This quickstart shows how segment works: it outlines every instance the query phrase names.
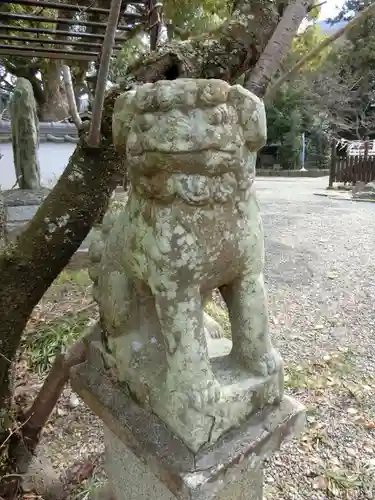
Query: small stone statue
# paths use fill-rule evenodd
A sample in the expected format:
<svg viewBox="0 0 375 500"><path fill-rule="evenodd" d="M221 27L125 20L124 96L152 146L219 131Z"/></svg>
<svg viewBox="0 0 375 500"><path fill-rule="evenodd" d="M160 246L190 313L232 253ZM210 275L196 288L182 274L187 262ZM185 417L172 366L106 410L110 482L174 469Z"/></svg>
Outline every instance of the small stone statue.
<svg viewBox="0 0 375 500"><path fill-rule="evenodd" d="M94 295L99 305L107 367L119 380L126 383L130 393L140 404L154 412L194 451L214 442L227 430L238 425L256 411L281 399L283 390L282 360L269 339L267 302L263 278L264 256L262 224L254 188L256 153L266 142L266 121L263 103L244 88L218 80L179 79L146 84L121 95L115 103L113 122L114 143L117 151L126 155L131 187L127 203L119 215L104 217L102 230L105 237L93 245L91 256L93 263ZM229 356L210 360L205 333L204 303L216 287L220 290L229 310L233 347Z"/></svg>
<svg viewBox="0 0 375 500"><path fill-rule="evenodd" d="M32 86L29 80L22 78L18 78L11 102L10 108L12 127L12 137L13 153L16 176L18 184L21 189L36 189L40 188L40 169L37 154L39 143L39 123L35 99Z"/></svg>

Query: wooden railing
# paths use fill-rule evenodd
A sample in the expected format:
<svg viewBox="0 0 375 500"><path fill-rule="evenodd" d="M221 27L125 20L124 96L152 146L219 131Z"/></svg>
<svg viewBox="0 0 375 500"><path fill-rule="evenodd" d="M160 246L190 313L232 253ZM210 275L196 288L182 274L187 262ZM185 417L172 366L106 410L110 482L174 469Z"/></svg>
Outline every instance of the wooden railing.
<svg viewBox="0 0 375 500"><path fill-rule="evenodd" d="M342 158L338 157L337 152L337 145L335 142L332 146L331 163L329 181L329 187L333 187L333 183L349 183L354 185L358 182L362 182L367 183L375 180L375 155L369 154L368 144L365 145L365 149L362 154L354 155L347 155Z"/></svg>

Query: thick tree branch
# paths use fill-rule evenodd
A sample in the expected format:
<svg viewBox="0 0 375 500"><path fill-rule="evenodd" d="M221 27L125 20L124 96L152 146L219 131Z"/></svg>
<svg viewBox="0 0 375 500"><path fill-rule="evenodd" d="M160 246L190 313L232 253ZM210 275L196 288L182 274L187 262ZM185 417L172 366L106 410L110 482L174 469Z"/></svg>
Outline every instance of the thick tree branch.
<svg viewBox="0 0 375 500"><path fill-rule="evenodd" d="M335 41L344 35L355 26L367 19L369 15L375 13L375 1L372 4L363 10L343 27L339 29L332 35L324 40L298 62L285 74L280 77L266 93L265 100L270 101L281 86L287 81L294 77L306 64L312 60L326 48L332 44Z"/></svg>
<svg viewBox="0 0 375 500"><path fill-rule="evenodd" d="M328 3L328 0L324 0L326 1L323 1L318 4L314 4L309 7L307 12L309 13L316 9L320 9L320 8Z"/></svg>
<svg viewBox="0 0 375 500"><path fill-rule="evenodd" d="M86 147L86 139L83 135L65 170L55 186L36 214L15 242L8 245L0 256L0 273L1 277L0 298L0 309L2 320L0 324L0 408L3 408L3 400L7 395L7 382L9 375L10 362L14 358L24 328L33 309L53 281L68 263L108 202L113 191L123 177L125 169L124 160L114 151L111 134L111 121L114 101L119 95L119 91L112 91L106 99L102 124L104 135L101 140L100 148L95 150Z"/></svg>
<svg viewBox="0 0 375 500"><path fill-rule="evenodd" d="M9 453L11 460L17 464L17 470L21 473L26 473L32 457L39 442L40 434L44 426L47 422L65 386L69 379L70 369L75 366L85 361L86 353L85 345L83 340L79 340L70 347L65 355L61 353L57 355L47 377L44 382L42 387L29 410L23 416L23 422L20 431L11 442Z"/></svg>
<svg viewBox="0 0 375 500"><path fill-rule="evenodd" d="M248 90L261 97L263 97L270 82L273 76L279 68L283 57L289 50L298 29L307 14L308 10L312 3L312 0L292 0L285 9L279 23L257 63L250 73L246 86Z"/></svg>

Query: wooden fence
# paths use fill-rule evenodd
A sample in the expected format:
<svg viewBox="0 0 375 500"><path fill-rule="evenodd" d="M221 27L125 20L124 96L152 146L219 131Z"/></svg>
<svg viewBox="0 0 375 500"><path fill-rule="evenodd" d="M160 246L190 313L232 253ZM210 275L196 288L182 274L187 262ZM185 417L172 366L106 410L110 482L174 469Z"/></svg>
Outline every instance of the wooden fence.
<svg viewBox="0 0 375 500"><path fill-rule="evenodd" d="M360 155L347 155L341 158L337 155L336 143L332 147L331 161L329 181L329 187L333 187L333 183L349 183L354 185L358 182L363 182L367 183L375 180L375 155L368 155L368 147L365 148L364 154Z"/></svg>

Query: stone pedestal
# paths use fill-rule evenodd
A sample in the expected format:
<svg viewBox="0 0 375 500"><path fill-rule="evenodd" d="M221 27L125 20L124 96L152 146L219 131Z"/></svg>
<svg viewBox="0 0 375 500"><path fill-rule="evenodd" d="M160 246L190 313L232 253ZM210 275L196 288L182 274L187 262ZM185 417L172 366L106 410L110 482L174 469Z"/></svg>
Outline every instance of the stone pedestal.
<svg viewBox="0 0 375 500"><path fill-rule="evenodd" d="M184 490L176 495L171 492L167 485L152 473L147 465L133 453L129 449L113 432L106 428L104 434L106 449L106 470L112 489L112 500L177 500L175 498L201 500L209 499L228 500L263 500L263 471L261 461L256 458L252 459L247 457L240 463L227 469L216 477L216 469L211 479L210 474L205 474L198 470L186 475L183 486ZM212 478L212 484L204 485L205 481L209 484ZM225 467L230 464L221 464Z"/></svg>
<svg viewBox="0 0 375 500"><path fill-rule="evenodd" d="M50 189L43 187L42 188L33 190L25 189L13 189L0 192L0 242L3 238L9 241L14 239L18 236L28 223L34 216L43 202L50 192ZM124 204L124 198L126 201L126 194L122 191L117 194L111 201L110 208L111 211L119 210ZM98 229L94 227L82 243L78 252L87 252L91 243L96 237Z"/></svg>
<svg viewBox="0 0 375 500"><path fill-rule="evenodd" d="M99 342L93 337L88 342L88 360L71 371L72 387L105 423L106 467L111 494L100 492L100 500L174 500L263 500L263 461L279 448L283 442L296 436L303 429L305 418L304 407L291 398L285 396L281 402L249 417L242 425L228 432L213 445L201 448L197 453L192 452L156 415L139 406L130 396L125 385L112 378L104 366ZM225 341L222 348L227 351L228 345ZM216 355L219 349L215 344Z"/></svg>

